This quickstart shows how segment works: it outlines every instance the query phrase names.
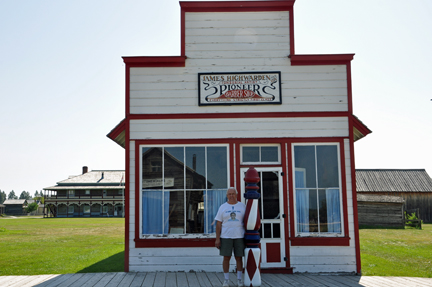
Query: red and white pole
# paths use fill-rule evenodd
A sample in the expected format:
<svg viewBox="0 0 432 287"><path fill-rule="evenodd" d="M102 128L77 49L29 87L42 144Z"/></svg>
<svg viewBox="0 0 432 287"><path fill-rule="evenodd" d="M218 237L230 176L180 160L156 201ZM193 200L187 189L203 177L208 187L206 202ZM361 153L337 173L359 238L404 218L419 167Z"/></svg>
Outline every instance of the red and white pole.
<svg viewBox="0 0 432 287"><path fill-rule="evenodd" d="M246 230L245 235L245 241L246 245L245 252L245 277L244 282L245 286L261 286L260 264L261 256L261 252L259 243L260 239L259 231L261 223L260 214L258 206L258 202L260 195L257 191L259 188L257 184L261 180L256 169L251 166L246 173L244 179L247 185L244 196L246 200L246 211L244 219L244 225Z"/></svg>

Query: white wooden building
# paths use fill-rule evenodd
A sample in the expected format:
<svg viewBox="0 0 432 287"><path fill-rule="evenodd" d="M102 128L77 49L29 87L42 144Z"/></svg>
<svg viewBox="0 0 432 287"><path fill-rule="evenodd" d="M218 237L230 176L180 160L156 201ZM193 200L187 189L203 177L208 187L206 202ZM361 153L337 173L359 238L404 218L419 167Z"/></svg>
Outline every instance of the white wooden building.
<svg viewBox="0 0 432 287"><path fill-rule="evenodd" d="M351 81L351 64L354 54L298 55L294 51L293 0L281 1L193 2L181 2L181 55L169 57L123 57L126 67L126 117L107 136L126 149L126 232L125 271L221 271L222 259L214 245L215 233L214 217L218 207L225 199L226 188L234 186L244 194L244 172L253 165L260 173L262 272L344 272L357 273L361 271L355 188L354 142L371 132L353 115Z"/></svg>

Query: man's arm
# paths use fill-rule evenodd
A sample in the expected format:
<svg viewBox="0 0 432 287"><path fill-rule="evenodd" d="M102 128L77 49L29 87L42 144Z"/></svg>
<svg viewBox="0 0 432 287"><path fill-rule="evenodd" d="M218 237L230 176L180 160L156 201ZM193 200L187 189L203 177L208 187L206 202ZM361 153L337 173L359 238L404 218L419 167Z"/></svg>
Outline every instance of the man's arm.
<svg viewBox="0 0 432 287"><path fill-rule="evenodd" d="M222 222L220 221L216 221L216 237L215 246L219 249L221 245L220 240L221 230L222 226Z"/></svg>

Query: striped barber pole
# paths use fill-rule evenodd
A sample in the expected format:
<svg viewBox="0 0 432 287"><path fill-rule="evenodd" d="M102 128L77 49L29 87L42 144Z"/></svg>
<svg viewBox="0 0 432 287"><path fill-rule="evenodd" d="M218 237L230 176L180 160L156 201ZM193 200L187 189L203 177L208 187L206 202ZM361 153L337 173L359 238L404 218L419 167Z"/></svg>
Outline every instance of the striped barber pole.
<svg viewBox="0 0 432 287"><path fill-rule="evenodd" d="M246 173L244 179L247 185L244 196L247 201L246 204L246 210L244 220L244 225L246 230L245 235L246 248L245 249L245 277L244 282L245 286L261 286L260 264L261 256L261 251L259 246L260 240L259 230L261 225L258 205L258 201L261 195L257 191L259 188L257 184L260 180L257 170L251 166Z"/></svg>

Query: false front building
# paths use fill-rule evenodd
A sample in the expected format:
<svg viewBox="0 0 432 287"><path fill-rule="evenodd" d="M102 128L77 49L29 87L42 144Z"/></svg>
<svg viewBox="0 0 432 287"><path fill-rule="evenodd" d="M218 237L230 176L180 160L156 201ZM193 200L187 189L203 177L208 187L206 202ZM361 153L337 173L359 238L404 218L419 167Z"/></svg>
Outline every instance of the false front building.
<svg viewBox="0 0 432 287"><path fill-rule="evenodd" d="M126 117L107 136L125 148L126 158L126 232L125 271L221 271L221 259L215 246L215 215L219 206L224 202L227 188L234 185L239 192L239 200L244 201L244 173L252 165L260 174L260 193L262 272L360 272L360 257L355 187L354 142L371 132L353 114L351 84L351 62L354 54L328 55L297 55L294 51L293 1L246 1L242 2L181 2L181 55L169 57L123 57L126 67Z"/></svg>

